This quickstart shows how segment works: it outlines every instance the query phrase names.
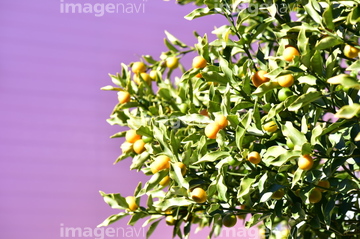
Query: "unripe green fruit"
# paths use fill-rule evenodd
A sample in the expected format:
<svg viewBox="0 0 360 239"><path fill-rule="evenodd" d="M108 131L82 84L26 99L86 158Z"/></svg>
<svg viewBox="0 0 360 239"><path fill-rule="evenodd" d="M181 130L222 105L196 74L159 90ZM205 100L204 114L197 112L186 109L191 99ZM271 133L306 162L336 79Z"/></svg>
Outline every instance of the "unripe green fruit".
<svg viewBox="0 0 360 239"><path fill-rule="evenodd" d="M288 88L283 88L281 89L280 89L278 93L278 97L279 101L283 102L284 101L290 96L293 95L292 91Z"/></svg>
<svg viewBox="0 0 360 239"><path fill-rule="evenodd" d="M231 158L228 159L228 164L232 166L236 164L238 161L235 159L231 157Z"/></svg>
<svg viewBox="0 0 360 239"><path fill-rule="evenodd" d="M314 204L319 202L319 200L320 202L322 198L322 194L320 190L316 188L315 188L310 192L309 197L309 202Z"/></svg>
<svg viewBox="0 0 360 239"><path fill-rule="evenodd" d="M153 141L153 138L148 136L143 136L142 139L145 143L148 143Z"/></svg>
<svg viewBox="0 0 360 239"><path fill-rule="evenodd" d="M237 217L233 214L227 214L227 215L223 217L222 222L225 227L231 227L235 226L235 225L237 222Z"/></svg>
<svg viewBox="0 0 360 239"><path fill-rule="evenodd" d="M284 189L282 188L274 192L271 198L274 199L278 200L282 199L282 198L285 194Z"/></svg>
<svg viewBox="0 0 360 239"><path fill-rule="evenodd" d="M189 106L187 105L189 104L183 103L179 105L179 108L180 112L183 112L181 113L186 114L188 110Z"/></svg>
<svg viewBox="0 0 360 239"><path fill-rule="evenodd" d="M287 179L287 176L283 173L278 173L277 175L276 173L275 179L278 183L282 184L286 183Z"/></svg>

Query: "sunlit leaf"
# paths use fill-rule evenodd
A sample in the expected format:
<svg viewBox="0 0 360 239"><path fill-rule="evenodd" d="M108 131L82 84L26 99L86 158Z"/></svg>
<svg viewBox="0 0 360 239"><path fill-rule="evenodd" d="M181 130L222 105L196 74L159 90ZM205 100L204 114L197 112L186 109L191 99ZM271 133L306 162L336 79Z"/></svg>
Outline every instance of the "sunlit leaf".
<svg viewBox="0 0 360 239"><path fill-rule="evenodd" d="M335 117L339 118L343 118L350 119L354 117L359 115L360 113L360 104L354 103L355 104L343 106L341 109L339 109L335 115Z"/></svg>

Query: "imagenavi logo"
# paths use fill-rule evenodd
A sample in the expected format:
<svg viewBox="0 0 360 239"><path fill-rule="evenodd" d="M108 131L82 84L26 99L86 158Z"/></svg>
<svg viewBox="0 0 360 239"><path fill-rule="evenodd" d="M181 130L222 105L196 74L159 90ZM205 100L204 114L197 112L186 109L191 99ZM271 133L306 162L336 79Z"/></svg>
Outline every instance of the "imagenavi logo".
<svg viewBox="0 0 360 239"><path fill-rule="evenodd" d="M60 13L65 14L91 14L97 17L101 17L107 14L141 14L145 13L146 5L147 0L133 0L130 2L124 2L129 0L116 0L119 2L106 2L108 3L100 2L89 2L92 0L85 0L84 2L80 0L60 0ZM100 0L95 0L98 1Z"/></svg>

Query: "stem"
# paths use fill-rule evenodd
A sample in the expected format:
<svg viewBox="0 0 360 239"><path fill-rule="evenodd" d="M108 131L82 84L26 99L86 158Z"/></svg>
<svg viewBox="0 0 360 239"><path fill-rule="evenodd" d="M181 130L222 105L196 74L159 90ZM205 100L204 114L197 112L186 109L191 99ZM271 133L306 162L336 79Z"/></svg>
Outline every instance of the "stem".
<svg viewBox="0 0 360 239"><path fill-rule="evenodd" d="M183 55L187 55L185 54L195 51L195 48L191 47L189 50L183 51L178 52Z"/></svg>
<svg viewBox="0 0 360 239"><path fill-rule="evenodd" d="M228 171L227 174L241 177L244 177L248 174L233 173L235 172Z"/></svg>
<svg viewBox="0 0 360 239"><path fill-rule="evenodd" d="M330 230L337 234L341 236L344 236L344 234L329 226L329 230ZM320 222L324 227L325 225L325 229L327 229L326 225L327 226L325 223L321 222Z"/></svg>
<svg viewBox="0 0 360 239"><path fill-rule="evenodd" d="M336 159L341 159L355 157L360 157L360 155L352 155L350 156L341 156L331 157L331 158ZM324 156L324 155L315 154L313 155L320 158L329 159L329 157Z"/></svg>
<svg viewBox="0 0 360 239"><path fill-rule="evenodd" d="M229 16L226 12L226 10L223 6L224 17L225 16L231 25L234 31L234 32L239 39L240 40L242 38L237 29L234 23L234 20L232 15ZM248 57L249 58L254 62L254 61L247 47L247 43L245 46L245 43L243 49ZM255 70L258 71L257 67L256 66L255 64L254 66ZM227 7L229 7L227 3L226 2Z"/></svg>
<svg viewBox="0 0 360 239"><path fill-rule="evenodd" d="M251 165L253 164L248 161L246 161L246 163L251 169L253 171L257 170L255 166Z"/></svg>
<svg viewBox="0 0 360 239"><path fill-rule="evenodd" d="M143 103L141 102L137 96L134 96L135 100L139 103L141 107L145 109L147 111L149 111L148 106L147 106Z"/></svg>
<svg viewBox="0 0 360 239"><path fill-rule="evenodd" d="M248 210L233 208L226 208L220 207L224 210L239 212L242 212L242 214L247 213L272 213L272 211L270 210Z"/></svg>
<svg viewBox="0 0 360 239"><path fill-rule="evenodd" d="M267 166L262 162L261 161L260 165L267 170L273 172L278 173L278 171L272 169Z"/></svg>
<svg viewBox="0 0 360 239"><path fill-rule="evenodd" d="M345 165L346 164L342 164L342 166L347 173L351 176L357 181L360 182L360 179L357 178Z"/></svg>

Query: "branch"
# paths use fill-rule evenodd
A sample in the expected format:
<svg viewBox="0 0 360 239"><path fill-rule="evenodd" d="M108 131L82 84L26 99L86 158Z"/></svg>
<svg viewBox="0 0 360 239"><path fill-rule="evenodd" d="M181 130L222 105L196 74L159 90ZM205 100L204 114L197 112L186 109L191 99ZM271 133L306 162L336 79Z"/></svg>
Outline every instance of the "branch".
<svg viewBox="0 0 360 239"><path fill-rule="evenodd" d="M346 164L342 164L342 166L347 173L351 176L358 182L360 182L360 179L357 178L356 175L353 174L345 165Z"/></svg>

